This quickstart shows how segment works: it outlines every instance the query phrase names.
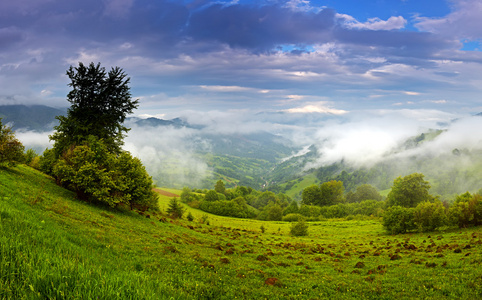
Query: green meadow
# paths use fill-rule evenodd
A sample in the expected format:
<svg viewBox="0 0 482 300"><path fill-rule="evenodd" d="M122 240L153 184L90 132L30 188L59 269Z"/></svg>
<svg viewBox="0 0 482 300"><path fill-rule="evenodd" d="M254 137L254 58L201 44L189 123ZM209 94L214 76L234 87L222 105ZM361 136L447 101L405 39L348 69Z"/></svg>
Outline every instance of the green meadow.
<svg viewBox="0 0 482 300"><path fill-rule="evenodd" d="M351 220L337 219L309 223L308 237L290 237L290 223L239 219L216 216L185 206L194 217L193 221L169 219L164 212L171 197L159 195L160 213L145 212L141 214L127 209L113 209L75 200L75 194L60 187L49 177L27 166L21 165L13 168L0 169L0 299L482 299L482 232L480 227L424 233L397 235L387 235L378 219L369 217ZM180 194L179 190L161 189L172 194Z"/></svg>

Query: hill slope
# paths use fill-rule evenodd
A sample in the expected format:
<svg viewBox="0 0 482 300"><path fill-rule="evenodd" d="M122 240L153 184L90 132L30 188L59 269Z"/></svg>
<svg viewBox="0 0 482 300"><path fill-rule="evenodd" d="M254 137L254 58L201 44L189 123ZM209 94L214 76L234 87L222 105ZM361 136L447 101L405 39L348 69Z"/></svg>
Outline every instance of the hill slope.
<svg viewBox="0 0 482 300"><path fill-rule="evenodd" d="M58 109L46 106L40 105L24 106L26 105L0 105L0 118L3 118L3 123L5 124L10 123L13 130L19 129L33 131L52 131L53 126L57 124L56 116L65 114L65 110Z"/></svg>
<svg viewBox="0 0 482 300"><path fill-rule="evenodd" d="M159 222L160 215L141 216L130 211L122 212L77 201L72 193L56 186L50 178L28 167L20 166L12 169L0 169L0 299L7 299L201 299L265 299L293 298L300 299L327 298L333 299L392 298L476 299L482 291L482 270L478 267L482 257L482 244L480 228L435 233L433 238L420 234L385 236L378 220L354 221L331 221L310 223L310 237L292 237L288 235L289 224L281 222L267 222L217 217L188 208L197 220L193 222L172 220L165 222ZM159 201L164 209L169 198L161 195ZM200 216L206 216L210 225L199 223ZM261 224L266 230L265 234L259 231ZM393 254L398 252L397 258L393 261Z"/></svg>

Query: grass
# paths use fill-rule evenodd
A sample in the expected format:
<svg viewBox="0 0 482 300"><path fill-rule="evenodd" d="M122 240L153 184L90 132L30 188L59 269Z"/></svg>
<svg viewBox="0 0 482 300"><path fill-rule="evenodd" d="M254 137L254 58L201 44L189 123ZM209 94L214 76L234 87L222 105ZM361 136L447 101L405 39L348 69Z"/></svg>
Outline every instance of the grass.
<svg viewBox="0 0 482 300"><path fill-rule="evenodd" d="M302 192L305 188L314 184L318 184L320 182L319 181L314 174L309 174L309 175L302 177L302 181L296 180L294 180L295 184L288 190L285 193L290 197L293 199L301 199L301 194ZM284 187L288 184L283 184L280 186Z"/></svg>
<svg viewBox="0 0 482 300"><path fill-rule="evenodd" d="M0 299L236 299L412 299L480 299L482 295L482 228L474 228L425 234L386 235L378 219L364 220L331 220L309 223L309 237L289 237L290 223L281 222L266 222L215 216L187 207L196 221L176 220L158 221L164 216L150 213L149 217L128 211L120 211L76 201L73 193L56 186L51 179L25 165L10 169L0 169ZM170 197L159 196L161 207L166 207ZM210 226L200 222L203 216L208 216ZM261 226L265 227L265 233L261 233Z"/></svg>

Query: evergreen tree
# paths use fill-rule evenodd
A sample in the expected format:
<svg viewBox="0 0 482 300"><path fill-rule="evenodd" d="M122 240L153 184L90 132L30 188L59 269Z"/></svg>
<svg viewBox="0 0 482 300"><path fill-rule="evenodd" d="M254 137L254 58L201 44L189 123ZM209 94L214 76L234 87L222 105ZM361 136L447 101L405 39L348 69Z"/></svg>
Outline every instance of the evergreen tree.
<svg viewBox="0 0 482 300"><path fill-rule="evenodd" d="M182 218L183 214L184 214L185 210L182 206L182 204L178 201L176 197L175 197L171 199L168 205L168 208L166 212L172 217L175 218Z"/></svg>
<svg viewBox="0 0 482 300"><path fill-rule="evenodd" d="M218 193L223 194L225 194L226 191L224 182L222 180L218 180L215 185L215 186L214 190Z"/></svg>
<svg viewBox="0 0 482 300"><path fill-rule="evenodd" d="M131 99L130 89L128 85L130 78L118 67L113 68L108 72L98 64L92 63L87 67L80 62L78 67L70 67L67 74L71 81L69 85L72 89L67 96L67 100L72 104L67 112L67 116L58 116L59 125L55 127L56 131L50 138L55 141L56 157L60 156L70 145L79 145L90 135L103 140L109 151L120 154L124 135L129 129L122 125L128 115L138 106L138 101Z"/></svg>

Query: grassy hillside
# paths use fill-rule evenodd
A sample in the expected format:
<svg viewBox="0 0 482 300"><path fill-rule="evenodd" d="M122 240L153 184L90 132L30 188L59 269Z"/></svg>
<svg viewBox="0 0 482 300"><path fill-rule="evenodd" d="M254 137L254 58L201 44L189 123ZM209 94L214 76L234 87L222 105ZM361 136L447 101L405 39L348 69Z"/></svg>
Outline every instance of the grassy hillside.
<svg viewBox="0 0 482 300"><path fill-rule="evenodd" d="M423 234L389 236L384 233L379 221L375 219L347 221L338 220L310 223L309 237L292 237L288 234L290 224L282 222L265 222L212 216L199 211L187 208L195 217L194 222L171 220L160 222L161 215L142 216L130 211L122 212L77 201L72 193L56 186L51 179L28 167L21 166L11 169L0 169L0 299L236 299L387 299L402 298L455 299L476 299L482 297L482 228ZM169 197L160 195L159 200L162 208L166 207ZM209 225L199 223L202 216L208 217ZM267 229L261 234L260 226ZM173 195L180 191L169 190Z"/></svg>

